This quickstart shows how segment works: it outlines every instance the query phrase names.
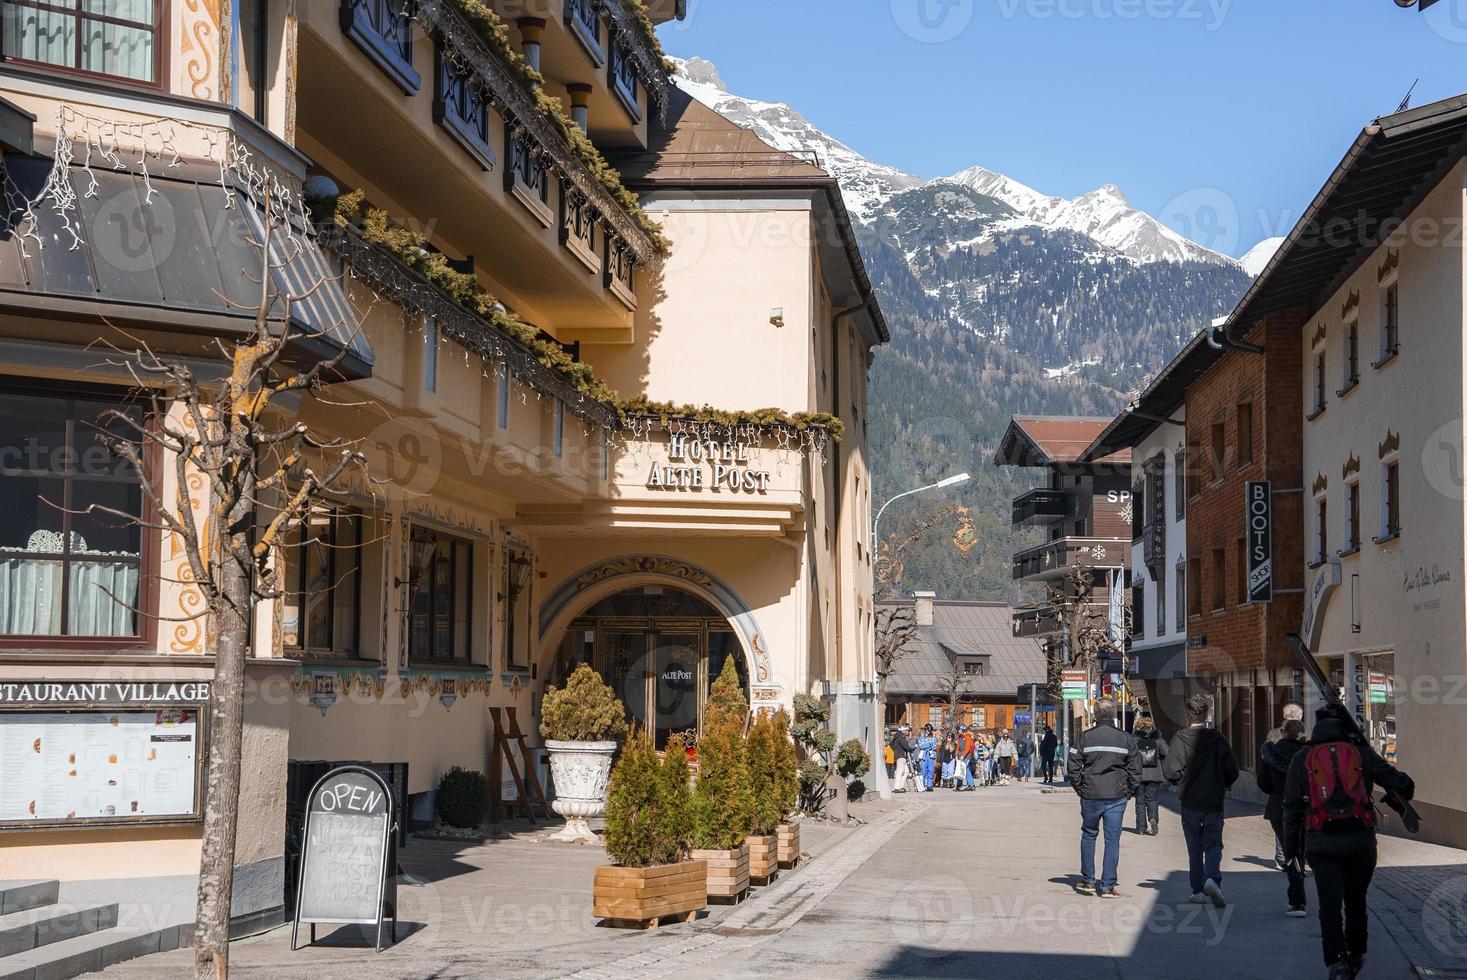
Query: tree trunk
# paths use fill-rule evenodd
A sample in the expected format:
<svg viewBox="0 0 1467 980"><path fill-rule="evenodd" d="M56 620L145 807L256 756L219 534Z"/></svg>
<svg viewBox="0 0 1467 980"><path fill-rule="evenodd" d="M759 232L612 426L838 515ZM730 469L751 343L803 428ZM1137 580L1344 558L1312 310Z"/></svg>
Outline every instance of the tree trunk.
<svg viewBox="0 0 1467 980"><path fill-rule="evenodd" d="M254 499L252 473L231 474L240 483L236 506L213 525L226 535L220 543L218 575L220 594L213 617L216 665L210 700L210 738L194 943L195 977L223 980L228 976L228 945L240 791L243 717L242 691L249 638L249 621L253 604L253 586L247 561L250 545L248 535L239 529L253 527L253 508L244 502ZM212 514L219 514L222 486L213 495Z"/></svg>

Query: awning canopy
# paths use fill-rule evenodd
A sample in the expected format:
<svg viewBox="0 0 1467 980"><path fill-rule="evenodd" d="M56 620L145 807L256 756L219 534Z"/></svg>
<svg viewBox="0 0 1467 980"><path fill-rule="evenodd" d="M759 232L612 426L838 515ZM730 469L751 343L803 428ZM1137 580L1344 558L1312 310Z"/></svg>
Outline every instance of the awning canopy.
<svg viewBox="0 0 1467 980"><path fill-rule="evenodd" d="M264 233L264 215L241 191L220 185L218 168L205 164L187 164L147 178L94 163L90 170L74 164L71 179L77 197L72 215L81 239L78 243L50 198L35 206L36 228L25 228L25 202L38 199L53 165L51 160L6 154L7 204L0 226L0 310L49 316L73 316L219 336L243 335L251 330L260 295L261 254L257 245ZM275 299L269 316L283 327L287 295L295 356L306 361L330 359L347 350L336 370L345 378L370 376L374 356L348 304L335 263L305 233L285 237L277 228L271 242L271 270Z"/></svg>

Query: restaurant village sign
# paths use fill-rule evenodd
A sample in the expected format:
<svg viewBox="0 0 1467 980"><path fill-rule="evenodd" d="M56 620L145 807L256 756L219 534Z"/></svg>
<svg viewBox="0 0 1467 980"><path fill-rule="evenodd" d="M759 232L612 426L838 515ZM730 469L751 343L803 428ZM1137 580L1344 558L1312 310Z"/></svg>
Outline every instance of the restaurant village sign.
<svg viewBox="0 0 1467 980"><path fill-rule="evenodd" d="M653 463L646 482L647 489L703 491L707 489L717 492L724 490L749 493L766 493L769 487L770 471L751 468L748 456L750 444L744 442L689 439L685 433L671 433L669 440L667 463Z"/></svg>

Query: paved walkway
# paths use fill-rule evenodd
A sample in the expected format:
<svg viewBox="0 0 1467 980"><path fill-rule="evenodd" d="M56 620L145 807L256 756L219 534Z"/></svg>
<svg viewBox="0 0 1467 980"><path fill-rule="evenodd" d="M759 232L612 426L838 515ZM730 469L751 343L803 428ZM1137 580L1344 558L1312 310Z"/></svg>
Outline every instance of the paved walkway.
<svg viewBox="0 0 1467 980"><path fill-rule="evenodd" d="M410 871L434 878L434 885L403 890L404 918L415 925L397 946L381 954L362 949L354 928L341 930L314 947L290 953L286 929L235 944L230 963L237 976L391 977L764 977L817 971L822 980L870 976L997 978L1004 980L1062 976L1133 978L1222 977L1267 979L1322 976L1317 921L1286 918L1282 875L1272 868L1272 834L1255 809L1242 807L1227 823L1223 868L1229 906L1222 910L1186 904L1185 851L1174 814L1164 812L1160 837L1123 834L1120 901L1080 897L1070 887L1077 869L1078 807L1069 790L1046 793L1033 784L909 797L861 808L869 824L849 829L807 824L802 838L811 859L742 906L717 908L696 923L637 933L598 928L589 913L589 881L602 851L515 840L474 845L416 844L403 852ZM1467 970L1467 869L1462 851L1383 837L1367 977L1412 977L1414 966ZM189 957L184 950L124 963L105 972L107 978L184 976Z"/></svg>

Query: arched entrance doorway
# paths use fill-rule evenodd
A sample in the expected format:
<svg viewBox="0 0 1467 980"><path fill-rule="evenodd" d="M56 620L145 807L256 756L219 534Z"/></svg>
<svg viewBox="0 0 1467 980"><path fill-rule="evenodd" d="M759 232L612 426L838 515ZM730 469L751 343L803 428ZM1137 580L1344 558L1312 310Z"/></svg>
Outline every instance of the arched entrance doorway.
<svg viewBox="0 0 1467 980"><path fill-rule="evenodd" d="M730 657L736 666L747 700L749 696L749 676L742 649L733 625L713 606L695 594L667 585L642 585L620 590L596 602L570 622L561 640L549 682L559 686L580 663L591 664L622 700L630 722L652 731L657 747L664 748L669 734L700 730L708 691Z"/></svg>

